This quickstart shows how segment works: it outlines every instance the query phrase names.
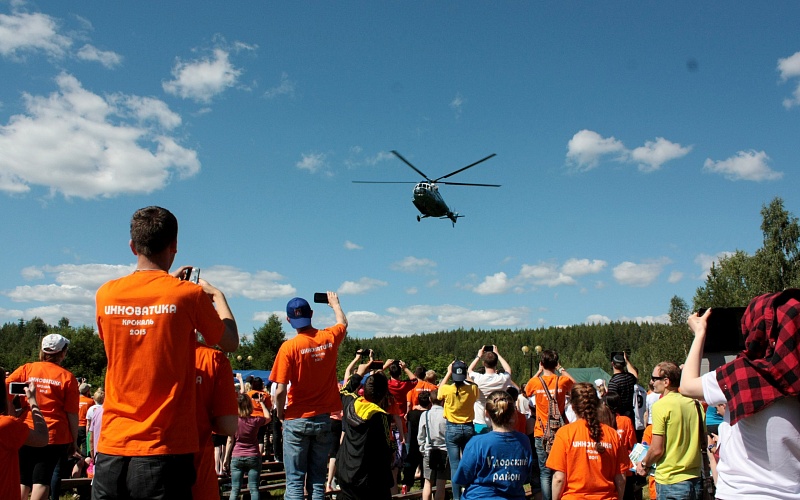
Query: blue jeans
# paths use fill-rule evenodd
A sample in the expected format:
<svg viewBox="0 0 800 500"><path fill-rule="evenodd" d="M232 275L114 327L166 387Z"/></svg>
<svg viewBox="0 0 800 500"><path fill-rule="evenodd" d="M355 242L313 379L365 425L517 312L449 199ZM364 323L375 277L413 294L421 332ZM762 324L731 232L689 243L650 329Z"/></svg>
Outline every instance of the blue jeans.
<svg viewBox="0 0 800 500"><path fill-rule="evenodd" d="M324 500L328 454L331 448L332 437L329 413L325 413L311 417L285 420L283 424L283 454L286 477L286 487L284 499L289 500L304 500L304 487L307 481L313 500Z"/></svg>
<svg viewBox="0 0 800 500"><path fill-rule="evenodd" d="M701 478L694 478L673 484L662 484L656 483L657 500L702 500Z"/></svg>
<svg viewBox="0 0 800 500"><path fill-rule="evenodd" d="M475 432L474 427L472 423L462 424L457 424L447 421L446 425L445 442L450 463L451 477L453 500L460 500L461 494L461 487L466 485L458 485L453 481L460 462L461 455L467 443L473 436Z"/></svg>
<svg viewBox="0 0 800 500"><path fill-rule="evenodd" d="M543 438L541 437L535 437L535 449L540 472L540 480L542 496L543 500L551 500L552 496L552 479L554 472L553 470L546 467L545 465L549 454L545 452Z"/></svg>
<svg viewBox="0 0 800 500"><path fill-rule="evenodd" d="M231 488L230 500L238 500L241 487L241 481L244 474L247 474L247 482L251 500L259 500L259 479L261 468L261 456L251 456L247 457L232 457L231 464Z"/></svg>

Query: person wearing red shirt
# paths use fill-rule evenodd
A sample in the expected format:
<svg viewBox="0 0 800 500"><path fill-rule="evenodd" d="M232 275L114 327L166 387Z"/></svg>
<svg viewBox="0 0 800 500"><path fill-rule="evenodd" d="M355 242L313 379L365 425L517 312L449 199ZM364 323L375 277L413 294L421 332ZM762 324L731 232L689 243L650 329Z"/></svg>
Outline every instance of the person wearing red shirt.
<svg viewBox="0 0 800 500"><path fill-rule="evenodd" d="M197 397L195 360L196 332L200 332L206 343L230 352L238 348L239 341L236 323L223 293L203 279L194 282L181 279L189 267L183 267L173 274L168 273L177 253L178 222L174 215L164 208L152 206L135 211L130 224L130 247L137 260L136 269L132 274L105 283L96 294L97 331L104 345L108 361L105 385L106 393L92 492L93 500L127 498L133 493L144 499L189 498L195 478L194 455L199 449L199 439L195 415Z"/></svg>
<svg viewBox="0 0 800 500"><path fill-rule="evenodd" d="M338 349L347 332L347 319L340 305L338 295L330 290L327 294L328 305L333 309L336 319L334 326L321 330L314 328L311 323L313 312L306 300L297 297L290 300L287 305L287 320L298 333L295 337L284 342L277 353L270 377L276 384L276 416L283 421L283 454L286 477L285 500L303 500L306 483L313 500L321 500L325 498L326 466L332 440L330 414L343 408L337 388L336 365Z"/></svg>

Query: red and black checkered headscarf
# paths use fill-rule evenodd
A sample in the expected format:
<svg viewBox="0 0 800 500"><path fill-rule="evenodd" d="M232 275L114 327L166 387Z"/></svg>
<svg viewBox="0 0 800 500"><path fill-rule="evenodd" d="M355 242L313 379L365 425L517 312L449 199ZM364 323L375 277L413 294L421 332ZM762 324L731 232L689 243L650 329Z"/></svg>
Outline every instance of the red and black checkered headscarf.
<svg viewBox="0 0 800 500"><path fill-rule="evenodd" d="M796 397L800 392L800 289L788 289L783 292L763 295L755 298L751 301L742 318L742 333L745 337L745 350L734 360L717 369L716 374L719 385L727 399L731 426L740 419L755 414L782 397Z"/></svg>

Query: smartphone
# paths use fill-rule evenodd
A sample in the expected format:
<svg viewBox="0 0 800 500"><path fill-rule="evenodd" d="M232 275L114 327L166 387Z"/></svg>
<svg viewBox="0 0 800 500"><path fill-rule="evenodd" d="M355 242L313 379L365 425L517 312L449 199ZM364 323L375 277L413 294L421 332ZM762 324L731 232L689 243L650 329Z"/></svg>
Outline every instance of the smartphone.
<svg viewBox="0 0 800 500"><path fill-rule="evenodd" d="M745 349L745 338L742 334L741 327L741 319L747 307L740 307L720 308L714 307L707 321L706 336L704 348L704 352L712 353L727 352L738 352ZM698 314L702 316L707 309L703 308L698 310Z"/></svg>
<svg viewBox="0 0 800 500"><path fill-rule="evenodd" d="M323 292L317 292L315 293L314 294L314 300L313 298L314 303L328 304L328 297L327 293Z"/></svg>
<svg viewBox="0 0 800 500"><path fill-rule="evenodd" d="M384 361L376 360L374 360L370 365L369 370L383 369Z"/></svg>
<svg viewBox="0 0 800 500"><path fill-rule="evenodd" d="M373 353L374 352L370 349L360 349L358 350L357 350L356 354L359 354L364 357L370 357Z"/></svg>
<svg viewBox="0 0 800 500"><path fill-rule="evenodd" d="M16 395L25 395L25 389L28 385L27 383L17 382L10 382L9 385L9 394Z"/></svg>
<svg viewBox="0 0 800 500"><path fill-rule="evenodd" d="M187 267L181 276L181 280L190 281L195 283L199 283L200 269L201 268Z"/></svg>
<svg viewBox="0 0 800 500"><path fill-rule="evenodd" d="M261 394L257 392L253 394L252 397L251 397L253 401L260 401L261 399Z"/></svg>
<svg viewBox="0 0 800 500"><path fill-rule="evenodd" d="M484 345L483 348L484 353L489 352L493 352L493 345Z"/></svg>

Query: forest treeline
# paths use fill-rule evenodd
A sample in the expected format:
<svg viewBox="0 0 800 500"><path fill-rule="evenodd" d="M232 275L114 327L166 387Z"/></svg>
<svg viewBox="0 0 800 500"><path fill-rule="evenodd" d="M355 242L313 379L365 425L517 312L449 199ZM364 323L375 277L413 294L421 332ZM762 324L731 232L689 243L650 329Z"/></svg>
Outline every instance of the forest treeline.
<svg viewBox="0 0 800 500"><path fill-rule="evenodd" d="M613 351L629 350L632 363L644 374L660 361L669 360L679 363L684 362L692 336L686 325L687 316L696 308L744 306L756 295L800 286L800 227L797 217L786 211L781 198L776 198L761 209L763 244L752 256L740 249L712 266L703 285L697 289L691 306L681 297L673 296L669 304L670 324L657 324L625 322L530 329L468 330L463 329L406 336L379 338L346 338L340 348L338 362L340 378L358 348L374 349L377 359L403 359L412 369L420 364L442 375L454 357L470 362L483 344L494 344L511 366L514 380L521 383L530 376L531 367L537 370L536 346L559 351L563 367L600 367L610 372L609 356ZM72 327L67 318L62 318L57 325L49 325L39 318L3 324L0 328L0 366L10 371L26 362L37 360L41 338L50 333L60 333L72 341L64 365L77 376L86 378L96 387L102 384L106 362L102 343L92 326ZM234 370L255 369L269 370L280 345L285 340L284 321L273 315L261 326L243 338L237 352L228 355ZM528 354L523 353L522 346L529 346Z"/></svg>

